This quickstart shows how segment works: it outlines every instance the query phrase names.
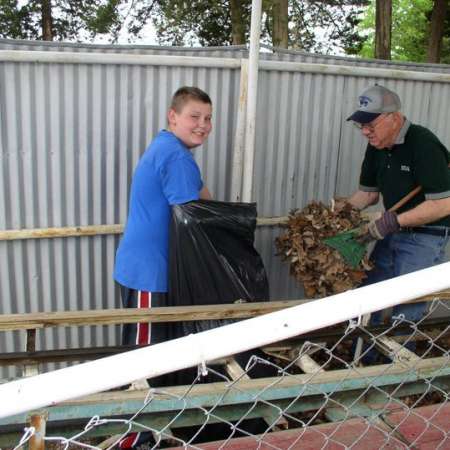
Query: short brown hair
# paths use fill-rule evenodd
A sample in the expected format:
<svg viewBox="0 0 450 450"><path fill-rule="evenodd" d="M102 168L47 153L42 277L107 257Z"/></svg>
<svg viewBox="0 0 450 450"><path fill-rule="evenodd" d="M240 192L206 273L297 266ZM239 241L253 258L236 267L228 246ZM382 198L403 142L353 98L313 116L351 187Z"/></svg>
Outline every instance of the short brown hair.
<svg viewBox="0 0 450 450"><path fill-rule="evenodd" d="M187 86L183 86L178 89L174 94L171 101L170 108L174 110L179 113L189 100L193 100L212 105L212 101L207 93L196 87Z"/></svg>

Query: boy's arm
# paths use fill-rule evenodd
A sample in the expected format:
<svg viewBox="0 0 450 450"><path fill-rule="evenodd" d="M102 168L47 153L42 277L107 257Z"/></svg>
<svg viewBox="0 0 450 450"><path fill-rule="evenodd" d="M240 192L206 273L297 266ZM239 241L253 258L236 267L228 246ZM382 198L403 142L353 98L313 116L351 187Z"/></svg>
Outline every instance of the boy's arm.
<svg viewBox="0 0 450 450"><path fill-rule="evenodd" d="M212 200L212 196L210 192L206 186L202 186L204 187L200 190L199 195L200 199L205 200Z"/></svg>

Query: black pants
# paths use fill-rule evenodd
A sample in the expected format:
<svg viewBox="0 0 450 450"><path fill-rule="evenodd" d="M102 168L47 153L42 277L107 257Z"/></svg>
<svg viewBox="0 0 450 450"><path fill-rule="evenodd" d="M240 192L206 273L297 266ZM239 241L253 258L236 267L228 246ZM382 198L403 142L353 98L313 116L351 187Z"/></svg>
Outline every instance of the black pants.
<svg viewBox="0 0 450 450"><path fill-rule="evenodd" d="M158 323L132 323L130 324L124 324L122 330L122 345L146 345L159 343L167 340L164 324ZM124 308L147 308L167 306L167 293L155 292L139 291L120 285L122 303Z"/></svg>

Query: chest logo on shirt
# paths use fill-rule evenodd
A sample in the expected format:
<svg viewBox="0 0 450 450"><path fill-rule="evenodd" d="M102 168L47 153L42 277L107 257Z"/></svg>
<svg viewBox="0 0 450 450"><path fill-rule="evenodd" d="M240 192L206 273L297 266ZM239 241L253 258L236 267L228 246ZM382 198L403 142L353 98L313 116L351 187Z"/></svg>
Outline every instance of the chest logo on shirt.
<svg viewBox="0 0 450 450"><path fill-rule="evenodd" d="M401 165L400 168L400 170L406 172L410 172L410 167L406 165Z"/></svg>

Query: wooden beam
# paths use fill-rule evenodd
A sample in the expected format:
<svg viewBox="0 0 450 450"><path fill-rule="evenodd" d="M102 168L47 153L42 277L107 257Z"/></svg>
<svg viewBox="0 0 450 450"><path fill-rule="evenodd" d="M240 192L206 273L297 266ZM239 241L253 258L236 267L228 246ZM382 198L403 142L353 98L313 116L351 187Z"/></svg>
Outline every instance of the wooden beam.
<svg viewBox="0 0 450 450"><path fill-rule="evenodd" d="M236 358L232 357L225 360L225 369L227 373L233 381L240 379L249 380L250 378L235 359Z"/></svg>
<svg viewBox="0 0 450 450"><path fill-rule="evenodd" d="M104 235L119 234L123 233L124 228L122 224L113 224L111 225L93 225L85 226L63 227L42 228L36 229L17 229L0 231L0 241L9 240L40 239L59 238L66 237L89 236Z"/></svg>
<svg viewBox="0 0 450 450"><path fill-rule="evenodd" d="M45 312L39 313L13 314L0 315L0 331L34 329L57 326L111 325L127 323L152 322L170 322L204 320L229 318L238 319L248 318L311 302L316 299L300 299L298 300L283 300L268 302L257 302L191 306L169 307L163 307L147 309L134 308L120 309L105 309L82 311ZM445 290L407 302L410 303L438 300L450 300L450 290Z"/></svg>
<svg viewBox="0 0 450 450"><path fill-rule="evenodd" d="M269 408L262 408L261 416L268 426L275 430L288 429L288 422L284 417L280 417L276 414ZM225 360L225 369L228 374L233 381L240 380L249 380L251 379L236 360L232 357Z"/></svg>
<svg viewBox="0 0 450 450"><path fill-rule="evenodd" d="M296 362L296 364L304 373L309 374L313 374L321 372L324 372L324 369L319 364L315 362L313 358L306 354L303 354Z"/></svg>
<svg viewBox="0 0 450 450"><path fill-rule="evenodd" d="M166 412L196 408L200 405L204 407L215 406L219 398L223 400L223 406L253 403L257 394L260 401L287 401L290 406L292 398L303 397L297 406L302 410L317 407L317 401L313 406L308 397L318 397L319 408L323 403L323 394L364 390L376 383L377 392L382 385L386 387L418 382L422 382L424 378L449 379L450 369L447 356L421 360L411 369L402 364L390 364L351 369L332 370L316 374L312 380L311 374L291 375L286 377L264 378L238 381L234 385L236 389L230 389L227 382L194 385L193 387L183 386L164 388L164 392L158 392L142 413L155 413L160 415ZM50 421L90 418L95 414L104 417L132 414L141 407L147 396L147 391L110 391L60 403L48 409ZM0 426L26 423L26 413L0 419ZM189 396L185 394L189 388Z"/></svg>
<svg viewBox="0 0 450 450"><path fill-rule="evenodd" d="M413 352L409 350L405 347L396 341L388 337L384 336L378 336L375 341L375 345L378 350L386 356L390 358L395 362L406 362L416 364L421 358Z"/></svg>
<svg viewBox="0 0 450 450"><path fill-rule="evenodd" d="M40 328L58 326L109 325L127 323L150 322L168 322L204 320L227 318L248 318L309 302L312 300L295 300L291 301L260 302L213 305L169 307L162 307L147 309L138 308L112 309L81 311L68 311L58 312L0 315L0 331Z"/></svg>
<svg viewBox="0 0 450 450"><path fill-rule="evenodd" d="M104 235L109 235L122 234L124 229L123 224L111 224L109 225L91 225L85 226L59 227L28 229L18 229L4 230L0 231L0 241L9 240L42 239L89 236ZM281 216L277 217L267 217L257 218L257 226L275 226L287 224L288 216Z"/></svg>

